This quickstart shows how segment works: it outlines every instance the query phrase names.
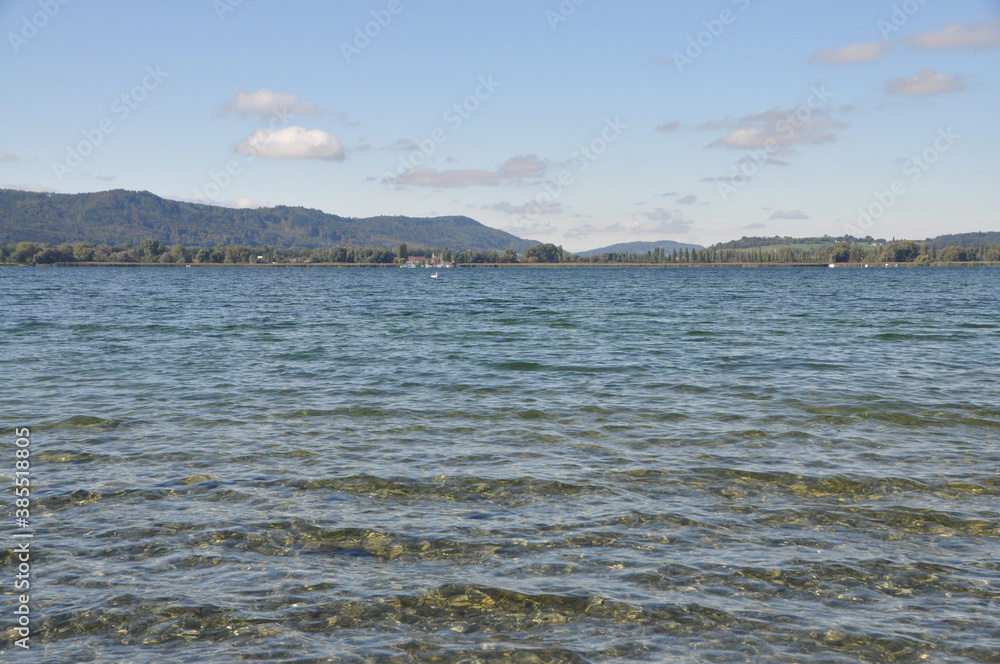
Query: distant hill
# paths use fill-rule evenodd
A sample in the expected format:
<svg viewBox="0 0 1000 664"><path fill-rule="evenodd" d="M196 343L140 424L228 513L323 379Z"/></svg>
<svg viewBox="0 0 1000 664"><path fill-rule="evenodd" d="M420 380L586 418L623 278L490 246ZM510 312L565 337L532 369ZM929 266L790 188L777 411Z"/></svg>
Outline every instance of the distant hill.
<svg viewBox="0 0 1000 664"><path fill-rule="evenodd" d="M784 247L805 248L815 249L840 243L858 244L856 243L870 244L874 242L884 243L884 240L876 240L872 238L856 238L851 236L837 237L828 236L795 238L786 236L760 237L749 237L745 236L741 239L713 245L712 248L718 250L751 249Z"/></svg>
<svg viewBox="0 0 1000 664"><path fill-rule="evenodd" d="M843 243L861 245L890 244L889 239L857 238L852 236L834 237L830 236L797 238L791 237L774 236L772 237L744 237L738 240L715 244L711 248L717 250L729 250L772 249L788 247L798 250L817 250ZM947 247L976 248L984 245L988 247L1000 244L1000 232L980 232L946 235L916 241L920 244L927 243L942 249Z"/></svg>
<svg viewBox="0 0 1000 664"><path fill-rule="evenodd" d="M148 192L117 190L85 194L49 194L0 189L0 245L24 241L55 244L86 242L113 245L125 243L137 245L144 239L155 238L168 245L207 246L230 244L284 248L313 248L339 246L392 248L404 243L417 247L486 250L514 249L519 252L537 243L486 226L464 216L421 218L383 216L364 219L342 217L307 208L282 206L258 209L236 209L167 200Z"/></svg>
<svg viewBox="0 0 1000 664"><path fill-rule="evenodd" d="M931 243L939 249L952 246L964 248L969 248L978 247L982 245L991 246L1000 244L1000 232L979 232L975 233L970 233L943 235L935 238L928 238L926 242Z"/></svg>
<svg viewBox="0 0 1000 664"><path fill-rule="evenodd" d="M610 246L592 250L575 253L581 257L588 258L594 256L599 256L605 253L626 254L630 253L643 254L653 251L654 249L661 248L668 252L672 252L675 249L705 249L702 246L693 244L686 244L673 241L663 240L663 241L641 242L643 241L616 244Z"/></svg>

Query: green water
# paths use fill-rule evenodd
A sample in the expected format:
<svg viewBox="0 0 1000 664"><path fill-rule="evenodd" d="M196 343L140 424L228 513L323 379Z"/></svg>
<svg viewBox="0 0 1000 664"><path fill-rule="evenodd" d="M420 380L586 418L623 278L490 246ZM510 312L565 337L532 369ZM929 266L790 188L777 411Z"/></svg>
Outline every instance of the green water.
<svg viewBox="0 0 1000 664"><path fill-rule="evenodd" d="M0 482L13 485L15 426L32 429L32 649L14 648L14 539L3 544L3 661L72 662L996 662L1000 661L1000 384L1000 271L985 269L868 270L446 270L435 281L423 270L148 270L0 269L0 368L3 372ZM4 531L13 534L14 494L4 490Z"/></svg>

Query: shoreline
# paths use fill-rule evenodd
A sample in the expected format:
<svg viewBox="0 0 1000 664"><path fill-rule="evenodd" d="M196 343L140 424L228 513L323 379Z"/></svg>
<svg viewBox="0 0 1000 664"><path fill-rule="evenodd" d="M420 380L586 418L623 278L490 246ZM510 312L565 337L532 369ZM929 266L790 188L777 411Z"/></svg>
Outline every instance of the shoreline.
<svg viewBox="0 0 1000 664"><path fill-rule="evenodd" d="M614 269L636 268L651 269L760 269L764 268L803 269L830 269L828 264L800 263L694 263L672 264L628 263L481 263L457 265L453 268L402 268L394 264L316 263L273 263L269 264L255 263L181 263L88 262L84 263L57 263L36 265L0 264L0 268L157 268L168 269L191 268L226 269L277 269L281 268L306 269L412 269L417 271L432 270L477 269ZM937 263L926 266L917 266L913 263L893 264L892 268L941 267L1000 267L1000 262L959 262ZM858 264L835 264L836 269L887 269L882 265L871 265L867 268Z"/></svg>

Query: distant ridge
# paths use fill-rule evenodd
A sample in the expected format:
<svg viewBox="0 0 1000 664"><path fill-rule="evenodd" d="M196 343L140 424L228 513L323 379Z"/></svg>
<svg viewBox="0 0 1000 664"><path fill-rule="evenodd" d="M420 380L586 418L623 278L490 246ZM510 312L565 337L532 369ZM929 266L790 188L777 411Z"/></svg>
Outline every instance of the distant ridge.
<svg viewBox="0 0 1000 664"><path fill-rule="evenodd" d="M675 241L662 240L648 242L640 241L617 244L597 249L580 252L576 252L579 256L587 258L597 255L598 256L605 253L626 254L632 253L643 254L650 252L658 248L671 253L675 249L705 249L700 245L680 243Z"/></svg>
<svg viewBox="0 0 1000 664"><path fill-rule="evenodd" d="M116 190L83 194L49 194L0 189L0 245L25 241L55 244L86 242L115 245L127 243L136 246L144 239L154 238L167 245L212 246L223 244L311 249L331 246L393 248L402 243L415 247L486 251L511 249L520 252L536 244L462 216L427 218L384 216L363 219L343 217L308 208L283 206L257 209L237 209L168 200L147 192Z"/></svg>
<svg viewBox="0 0 1000 664"><path fill-rule="evenodd" d="M871 238L860 239L849 236L839 237L826 236L818 237L803 237L799 238L786 236L760 237L755 236L745 236L740 239L713 245L712 248L719 250L746 249L771 248L790 246L821 246L832 245L842 242L850 243L865 242L885 242L885 240L875 240Z"/></svg>
<svg viewBox="0 0 1000 664"><path fill-rule="evenodd" d="M925 241L933 244L939 249L950 246L966 248L971 248L978 247L982 245L991 246L1000 244L1000 232L976 232L972 233L967 233L943 235L933 238L929 238Z"/></svg>
<svg viewBox="0 0 1000 664"><path fill-rule="evenodd" d="M762 237L749 237L745 236L740 239L712 245L712 249L723 250L777 249L783 247L809 248L818 249L839 244L884 245L896 242L899 238L888 239L882 238L878 239L870 237L860 238L850 236L794 237L784 236ZM912 240L920 244L926 243L940 249L947 247L976 248L983 246L991 247L1000 243L1000 232L975 232L943 235L923 240Z"/></svg>

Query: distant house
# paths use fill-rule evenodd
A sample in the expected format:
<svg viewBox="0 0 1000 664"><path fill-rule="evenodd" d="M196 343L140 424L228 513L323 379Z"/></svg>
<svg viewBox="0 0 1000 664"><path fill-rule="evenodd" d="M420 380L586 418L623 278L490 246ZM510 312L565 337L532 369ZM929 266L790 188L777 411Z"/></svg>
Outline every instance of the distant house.
<svg viewBox="0 0 1000 664"><path fill-rule="evenodd" d="M444 263L440 254L433 254L429 257L423 256L409 256L406 261L401 267L408 268L440 268L453 267L452 263Z"/></svg>

